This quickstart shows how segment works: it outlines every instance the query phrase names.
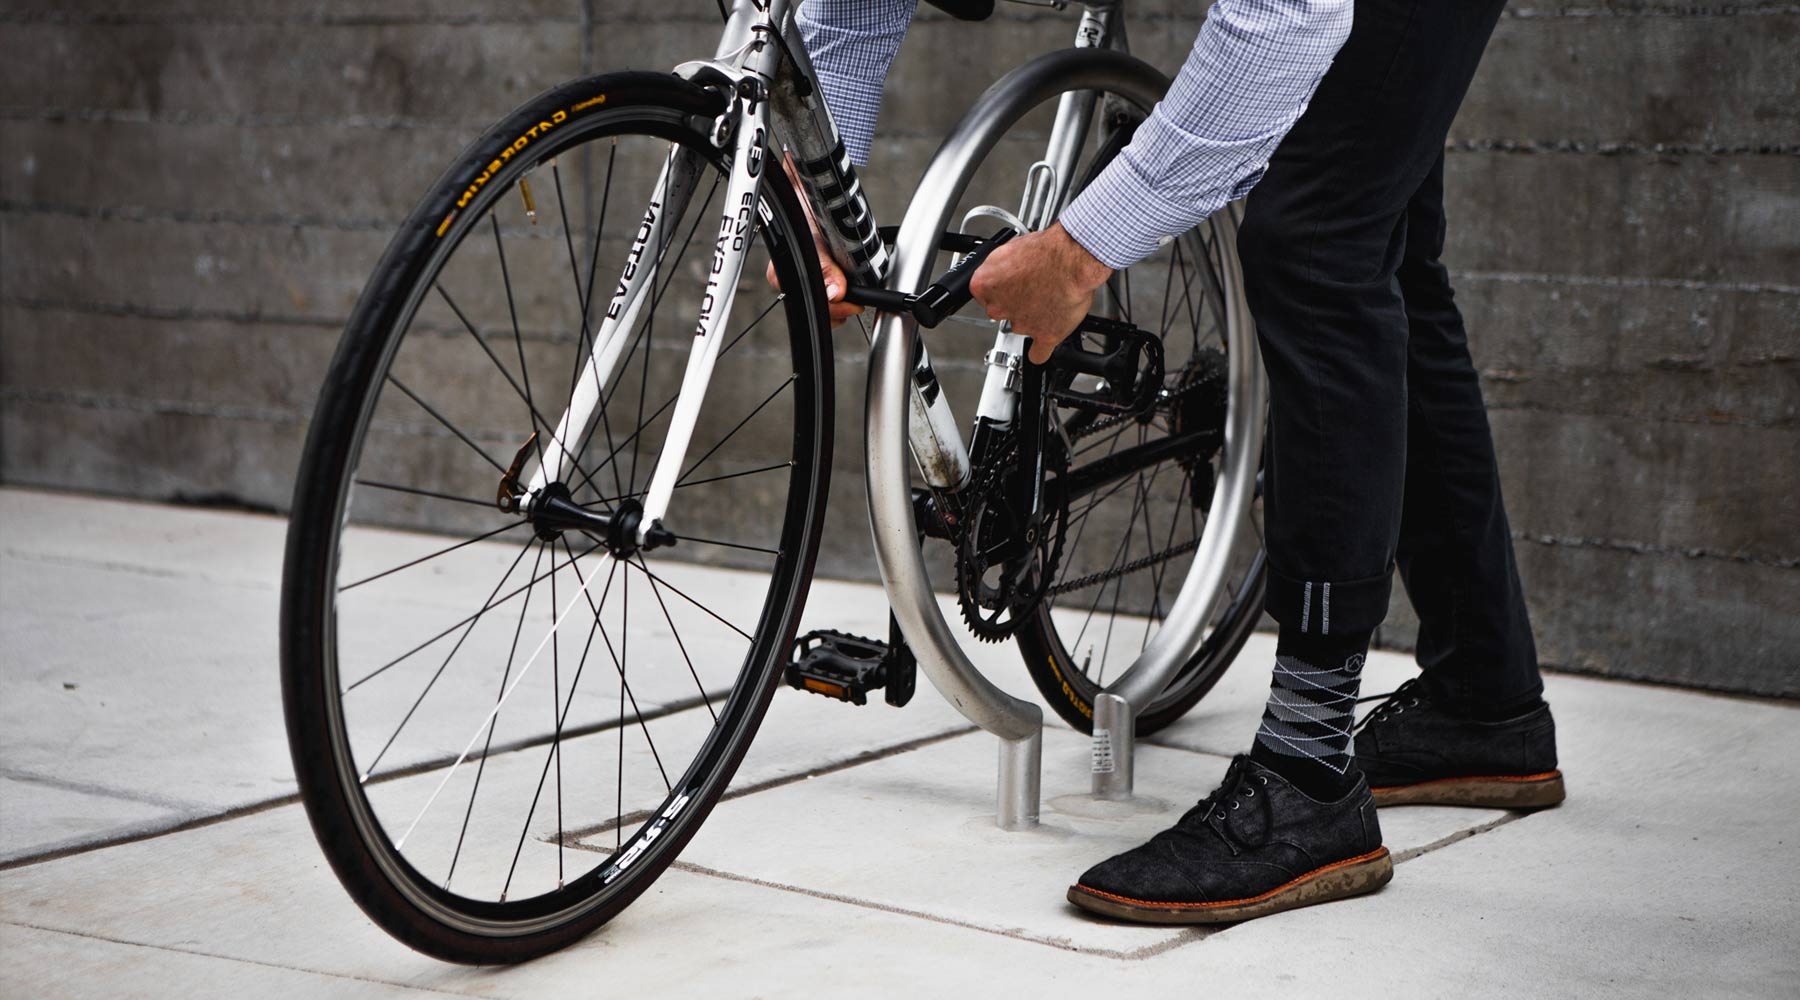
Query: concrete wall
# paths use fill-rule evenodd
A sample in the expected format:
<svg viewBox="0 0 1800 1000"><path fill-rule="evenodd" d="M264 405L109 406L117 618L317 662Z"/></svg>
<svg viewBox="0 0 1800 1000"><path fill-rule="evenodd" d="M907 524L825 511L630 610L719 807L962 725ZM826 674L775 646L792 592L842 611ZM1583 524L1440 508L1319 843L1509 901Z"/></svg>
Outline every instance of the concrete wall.
<svg viewBox="0 0 1800 1000"><path fill-rule="evenodd" d="M285 507L312 399L341 324L390 232L451 153L488 122L538 89L586 70L665 67L707 48L714 20L707 0L243 0L0 0L0 481L152 498ZM1568 7L1518 0L1502 21L1449 146L1450 253L1490 400L1521 562L1545 661L1569 669L1768 694L1800 695L1800 248L1800 11L1788 3L1705 0ZM870 186L882 217L897 222L907 189L942 132L1001 67L1068 39L1067 16L1004 6L1004 23L969 28L927 13L902 56ZM827 572L869 574L855 425L842 431ZM1135 4L1132 39L1140 54L1173 71L1199 23L1198 3L1152 0ZM857 359L840 339L841 415L853 419L862 381ZM1381 641L1404 648L1413 633L1402 597Z"/></svg>

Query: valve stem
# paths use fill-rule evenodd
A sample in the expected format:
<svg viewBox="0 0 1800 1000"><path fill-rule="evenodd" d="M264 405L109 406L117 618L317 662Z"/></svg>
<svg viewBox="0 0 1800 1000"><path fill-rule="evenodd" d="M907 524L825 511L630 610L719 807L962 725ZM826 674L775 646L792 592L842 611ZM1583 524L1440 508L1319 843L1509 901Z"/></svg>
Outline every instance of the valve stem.
<svg viewBox="0 0 1800 1000"><path fill-rule="evenodd" d="M533 226L536 226L538 221L535 203L527 177L521 177L518 184L523 200L527 216Z"/></svg>

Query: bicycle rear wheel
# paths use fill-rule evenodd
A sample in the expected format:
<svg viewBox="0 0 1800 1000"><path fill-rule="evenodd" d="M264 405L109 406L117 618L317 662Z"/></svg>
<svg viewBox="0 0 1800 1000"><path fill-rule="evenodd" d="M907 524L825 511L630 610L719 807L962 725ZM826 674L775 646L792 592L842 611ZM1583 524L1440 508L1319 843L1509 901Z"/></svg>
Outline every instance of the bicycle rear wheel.
<svg viewBox="0 0 1800 1000"><path fill-rule="evenodd" d="M498 494L537 462L578 381L622 267L651 268L650 298L603 393L599 418L568 454L561 496L579 508L616 516L640 498L658 458L710 272L726 156L705 138L724 99L666 74L610 74L551 90L523 106L470 146L407 221L372 276L344 333L309 432L290 525L282 600L283 688L289 738L303 799L316 834L341 882L374 921L412 947L449 961L517 962L563 946L619 913L673 861L723 791L763 717L805 600L824 510L831 443L832 367L822 283L803 211L780 171L767 175L754 235L789 294L768 290L758 260L747 268L666 526L678 540L653 552L506 506ZM689 198L656 182L674 149L699 167ZM658 246L643 237L646 202L669 218Z"/></svg>
<svg viewBox="0 0 1800 1000"><path fill-rule="evenodd" d="M1252 364L1255 385L1240 384L1232 359L1257 350L1243 295L1235 248L1236 209L1232 206L1112 279L1096 300L1096 311L1158 335L1166 358L1162 395L1151 410L1135 416L1109 416L1064 403L1053 407L1051 439L1068 441L1067 468L1058 475L1072 490L1062 551L1043 602L1014 633L1031 680L1052 708L1075 729L1091 732L1093 698L1134 663L1161 628L1182 588L1195 576L1216 575L1220 598L1205 617L1204 638L1137 718L1138 735L1154 732L1190 709L1223 675L1260 618L1263 581L1259 515L1253 502L1231 517L1215 516L1215 488L1226 474L1226 427L1261 426L1261 370ZM1093 91L1099 96L1071 176L1077 193L1117 156L1154 103L1143 81L1155 72L1118 53L1086 50L1054 54L1056 89L1036 91L1037 103L1014 114L1001 138L955 195L952 219L987 220L1011 213L1032 180L1055 175L1042 161L1059 101L1066 92ZM933 357L948 394L971 399L982 364L973 358L958 359L943 335L933 340ZM1206 566L1196 560L1204 536L1217 531L1230 542L1229 556ZM1234 445L1254 451L1257 435L1249 434ZM993 117L978 105L970 119ZM959 320L992 328L993 324L965 316Z"/></svg>

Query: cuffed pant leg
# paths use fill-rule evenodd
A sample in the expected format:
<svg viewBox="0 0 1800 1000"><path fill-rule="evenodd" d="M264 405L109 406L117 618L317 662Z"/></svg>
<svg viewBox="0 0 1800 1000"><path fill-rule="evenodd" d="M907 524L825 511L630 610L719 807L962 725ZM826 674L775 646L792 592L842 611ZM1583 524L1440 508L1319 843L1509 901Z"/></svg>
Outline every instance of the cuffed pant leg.
<svg viewBox="0 0 1800 1000"><path fill-rule="evenodd" d="M1282 143L1250 200L1239 238L1247 290L1272 391L1265 478L1265 534L1271 570L1267 609L1286 628L1322 628L1327 583L1332 630L1373 629L1385 615L1403 508L1408 431L1408 322L1398 272L1407 243L1407 206L1442 156L1444 140L1503 4L1498 0L1359 0L1352 32L1299 122Z"/></svg>
<svg viewBox="0 0 1800 1000"><path fill-rule="evenodd" d="M1397 277L1405 302L1409 330L1407 378L1408 420L1404 505L1396 563L1420 622L1417 655L1428 689L1441 701L1497 713L1534 702L1542 692L1534 643L1514 557L1485 404L1447 272L1440 260L1446 229L1442 205L1443 161L1442 156L1408 205L1406 249Z"/></svg>

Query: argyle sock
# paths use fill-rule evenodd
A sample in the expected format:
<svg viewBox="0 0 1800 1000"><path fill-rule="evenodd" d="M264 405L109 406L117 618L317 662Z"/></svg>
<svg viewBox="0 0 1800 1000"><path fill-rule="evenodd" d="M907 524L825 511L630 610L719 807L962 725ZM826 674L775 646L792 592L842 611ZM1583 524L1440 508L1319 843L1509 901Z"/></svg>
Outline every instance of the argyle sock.
<svg viewBox="0 0 1800 1000"><path fill-rule="evenodd" d="M1283 627L1279 634L1271 691L1251 755L1254 760L1280 774L1307 795L1327 802L1339 799L1353 787L1357 778L1351 750L1351 733L1361 672L1372 633L1323 636L1303 633Z"/></svg>

